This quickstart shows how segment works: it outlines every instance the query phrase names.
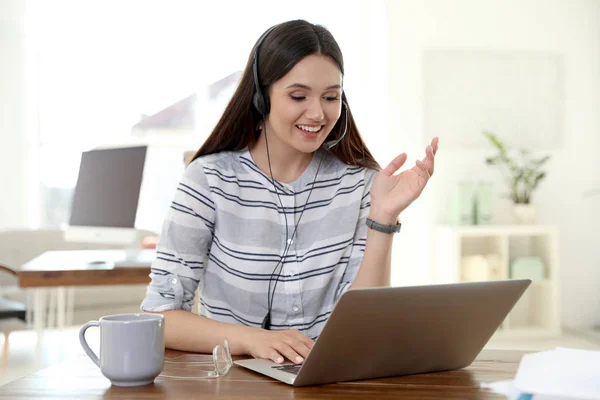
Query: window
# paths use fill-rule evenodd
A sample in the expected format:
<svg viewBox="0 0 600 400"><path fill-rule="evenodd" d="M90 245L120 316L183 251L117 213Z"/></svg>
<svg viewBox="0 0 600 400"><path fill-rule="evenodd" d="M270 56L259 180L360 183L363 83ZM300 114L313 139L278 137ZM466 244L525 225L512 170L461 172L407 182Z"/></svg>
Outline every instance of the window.
<svg viewBox="0 0 600 400"><path fill-rule="evenodd" d="M100 145L138 143L141 139L131 133L142 114L150 115L194 93L202 96L207 86L229 74L243 69L256 38L271 25L288 19L301 18L327 26L337 39L344 53L346 68L345 86L363 133L368 129L378 133L364 137L373 152L377 153L377 146L385 147L385 141L378 140L386 133L387 120L385 3L381 1L303 1L301 9L290 9L290 4L270 0L249 2L235 1L206 2L194 1L125 1L33 0L28 3L27 24L32 41L39 122L39 142L42 213L39 226L58 227L67 222L72 191L76 181L81 151ZM215 104L203 108L197 116L201 130L191 135L159 137L159 145L178 146L184 151L197 148L215 123L229 98L222 98ZM376 118L365 117L374 112L378 113Z"/></svg>

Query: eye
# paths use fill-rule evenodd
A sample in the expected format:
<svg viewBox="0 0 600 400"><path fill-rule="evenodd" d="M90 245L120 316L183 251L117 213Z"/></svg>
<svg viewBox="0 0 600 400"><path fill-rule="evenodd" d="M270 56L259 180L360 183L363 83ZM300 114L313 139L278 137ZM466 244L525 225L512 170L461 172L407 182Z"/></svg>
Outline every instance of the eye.
<svg viewBox="0 0 600 400"><path fill-rule="evenodd" d="M327 101L331 102L336 101L340 99L339 96L326 96L323 98Z"/></svg>
<svg viewBox="0 0 600 400"><path fill-rule="evenodd" d="M307 97L303 96L298 96L290 95L291 99L295 101L301 101L305 99Z"/></svg>

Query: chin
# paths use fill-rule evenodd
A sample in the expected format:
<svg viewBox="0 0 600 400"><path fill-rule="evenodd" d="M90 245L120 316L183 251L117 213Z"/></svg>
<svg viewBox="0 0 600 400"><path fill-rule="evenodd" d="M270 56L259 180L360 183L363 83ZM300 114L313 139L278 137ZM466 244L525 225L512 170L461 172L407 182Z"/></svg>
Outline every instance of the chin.
<svg viewBox="0 0 600 400"><path fill-rule="evenodd" d="M295 149L304 153L312 153L318 150L322 145L326 139L327 135L323 134L322 137L318 137L310 140L303 137L297 137L293 140L292 144Z"/></svg>
<svg viewBox="0 0 600 400"><path fill-rule="evenodd" d="M294 147L297 150L306 154L313 153L321 147L322 143L322 141L318 141L313 142L304 142L295 144Z"/></svg>

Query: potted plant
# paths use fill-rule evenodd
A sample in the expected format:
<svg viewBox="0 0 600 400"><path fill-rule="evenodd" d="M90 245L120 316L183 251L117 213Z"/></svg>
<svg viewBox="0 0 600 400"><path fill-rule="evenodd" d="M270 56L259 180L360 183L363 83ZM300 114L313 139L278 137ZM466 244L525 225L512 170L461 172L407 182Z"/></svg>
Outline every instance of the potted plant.
<svg viewBox="0 0 600 400"><path fill-rule="evenodd" d="M504 145L493 133L487 132L483 132L498 152L495 156L486 158L486 165L497 165L501 167L510 189L510 197L513 202L513 212L516 219L519 223L531 223L535 221L537 214L535 207L531 204L532 194L542 180L547 174L541 169L550 158L549 154L540 158L534 158L529 150L525 149L521 149L518 153L518 157L511 156L508 149Z"/></svg>

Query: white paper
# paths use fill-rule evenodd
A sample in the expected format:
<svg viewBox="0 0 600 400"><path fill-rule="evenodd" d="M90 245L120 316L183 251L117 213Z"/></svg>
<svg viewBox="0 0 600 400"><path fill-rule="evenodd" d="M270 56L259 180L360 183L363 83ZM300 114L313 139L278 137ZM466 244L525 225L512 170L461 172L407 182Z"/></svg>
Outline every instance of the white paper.
<svg viewBox="0 0 600 400"><path fill-rule="evenodd" d="M600 351L595 351L559 348L555 350L525 355L522 359L515 380L515 387L522 392L557 396L565 396L580 399L600 399Z"/></svg>
<svg viewBox="0 0 600 400"><path fill-rule="evenodd" d="M522 358L514 381L502 381L482 384L481 386L503 395L512 400L518 400L522 394L527 393L532 394L533 400L562 400L585 399L600 399L600 351L596 351L562 348L557 348L556 350L527 354Z"/></svg>
<svg viewBox="0 0 600 400"><path fill-rule="evenodd" d="M517 399L521 393L515 386L514 381L499 381L491 383L482 383L481 387L492 390L494 393L501 394L506 396L510 399Z"/></svg>

